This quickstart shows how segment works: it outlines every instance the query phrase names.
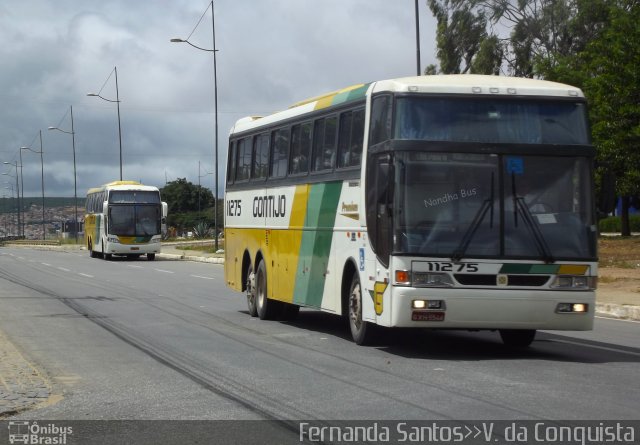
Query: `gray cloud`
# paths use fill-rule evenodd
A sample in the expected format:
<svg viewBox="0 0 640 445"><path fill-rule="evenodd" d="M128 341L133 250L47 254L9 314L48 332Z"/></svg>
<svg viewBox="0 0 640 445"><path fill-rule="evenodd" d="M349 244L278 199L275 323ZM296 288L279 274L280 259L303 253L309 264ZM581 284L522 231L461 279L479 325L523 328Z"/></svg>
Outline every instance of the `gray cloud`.
<svg viewBox="0 0 640 445"><path fill-rule="evenodd" d="M94 0L10 0L0 7L0 23L3 33L0 103L0 161L16 162L20 146L30 145L39 150L38 130L43 132L45 182L46 196L73 196L71 136L46 129L57 125L70 132L69 106L73 104L79 197L89 188L119 178L119 154L116 104L85 95L104 87L101 95L115 100L114 76L104 83L117 65L122 131L124 177L160 186L179 177L198 182L198 161L202 163L202 173L213 170L214 155L213 72L212 55L183 44L169 43L170 37L188 37L208 3L183 0L100 1ZM275 112L303 99L360 82L415 74L414 2L410 0L216 0L215 7L216 20L220 170L221 193L229 127L242 116ZM24 196L40 196L40 156L23 150ZM434 21L421 0L422 66L434 62ZM212 47L211 16L208 12L190 40L203 47ZM202 185L213 188L213 175L201 178ZM14 174L14 169L4 165L2 171ZM7 175L2 180L16 181Z"/></svg>

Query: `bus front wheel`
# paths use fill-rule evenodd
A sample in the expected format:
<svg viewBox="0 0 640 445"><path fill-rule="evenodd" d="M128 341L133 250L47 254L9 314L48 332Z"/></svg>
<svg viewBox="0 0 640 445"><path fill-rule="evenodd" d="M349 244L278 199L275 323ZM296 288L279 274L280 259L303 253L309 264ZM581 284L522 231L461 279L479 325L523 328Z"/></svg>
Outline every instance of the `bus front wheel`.
<svg viewBox="0 0 640 445"><path fill-rule="evenodd" d="M362 310L362 289L359 278L357 273L355 273L350 287L348 311L350 329L354 342L359 345L366 345L371 343L374 339L374 332L375 326L363 319Z"/></svg>
<svg viewBox="0 0 640 445"><path fill-rule="evenodd" d="M267 278L266 267L263 260L261 260L257 268L255 279L256 310L258 317L262 320L268 320L274 318L280 308L278 301L271 300L267 298Z"/></svg>
<svg viewBox="0 0 640 445"><path fill-rule="evenodd" d="M503 342L506 346L520 348L524 348L530 346L534 339L536 334L536 330L523 330L501 329L499 333Z"/></svg>
<svg viewBox="0 0 640 445"><path fill-rule="evenodd" d="M150 261L154 261L155 259L155 254L153 253L149 253L145 256L147 256L147 260Z"/></svg>
<svg viewBox="0 0 640 445"><path fill-rule="evenodd" d="M112 258L112 254L106 253L105 254L104 248L105 242L103 239L102 246L102 256L104 260L110 261Z"/></svg>

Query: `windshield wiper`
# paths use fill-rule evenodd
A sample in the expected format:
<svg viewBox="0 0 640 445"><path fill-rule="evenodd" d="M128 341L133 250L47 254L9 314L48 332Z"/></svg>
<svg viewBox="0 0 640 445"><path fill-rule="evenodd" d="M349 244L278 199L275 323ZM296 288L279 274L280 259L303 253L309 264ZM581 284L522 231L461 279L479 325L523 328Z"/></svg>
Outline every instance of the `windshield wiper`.
<svg viewBox="0 0 640 445"><path fill-rule="evenodd" d="M452 261L457 262L461 260L469 246L475 234L485 217L488 211L491 210L490 225L492 229L493 225L494 195L494 174L492 171L491 178L491 190L490 197L484 200L482 204L469 227L466 231L460 243L454 251L452 257Z"/></svg>
<svg viewBox="0 0 640 445"><path fill-rule="evenodd" d="M545 263L551 263L555 261L543 235L539 227L525 202L524 197L519 197L516 192L515 178L515 174L512 174L512 192L514 204L514 223L516 228L518 225L518 210L520 210L522 217L522 219L534 237L535 244Z"/></svg>

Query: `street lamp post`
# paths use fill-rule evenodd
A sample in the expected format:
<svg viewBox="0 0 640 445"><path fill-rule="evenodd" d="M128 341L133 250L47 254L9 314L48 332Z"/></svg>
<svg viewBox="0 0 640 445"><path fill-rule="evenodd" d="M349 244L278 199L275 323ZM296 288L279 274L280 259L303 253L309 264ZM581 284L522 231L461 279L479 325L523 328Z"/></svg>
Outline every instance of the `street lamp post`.
<svg viewBox="0 0 640 445"><path fill-rule="evenodd" d="M25 223L24 212L22 207L24 204L24 191L23 172L22 150L18 150L19 154L20 162L20 191L21 195L19 201L18 200L20 207L20 211L22 215L21 222L21 226L19 229L19 235L21 234L25 238Z"/></svg>
<svg viewBox="0 0 640 445"><path fill-rule="evenodd" d="M93 97L97 97L108 102L115 102L117 105L118 127L119 139L120 161L120 180L123 181L123 175L122 166L123 162L122 155L122 149L121 126L120 110L119 103L120 103L119 96L118 82L117 73L117 67L114 67L113 71L112 71L115 75L116 97L115 101L104 97L100 95L101 90L97 93L87 93L87 96Z"/></svg>
<svg viewBox="0 0 640 445"><path fill-rule="evenodd" d="M198 211L200 214L201 208L201 204L200 206L201 200L200 201L201 195L201 183L200 179L205 176L213 174L212 172L206 172L205 174L201 174L201 163L199 160L198 165Z"/></svg>
<svg viewBox="0 0 640 445"><path fill-rule="evenodd" d="M14 165L16 169L16 190L17 202L16 200L17 206L17 235L20 236L21 220L21 212L20 193L20 189L18 179L18 165L17 160L15 163L3 162L3 164L8 165ZM10 176L14 176L7 173L2 173L3 175ZM19 164L22 170L22 163Z"/></svg>
<svg viewBox="0 0 640 445"><path fill-rule="evenodd" d="M12 194L11 195L12 200L14 196L13 197L14 190L13 185L7 181L3 182L8 185L4 187L4 189L11 190ZM6 221L6 217L5 220L5 235L7 235ZM19 227L15 227L18 229L18 235L19 233ZM11 223L13 224L13 220ZM17 211L16 214L17 216ZM18 210L17 208L16 210Z"/></svg>
<svg viewBox="0 0 640 445"><path fill-rule="evenodd" d="M75 216L74 226L76 245L78 242L78 233L79 229L78 224L78 216L77 193L77 186L76 163L75 140L74 124L73 115L73 109L70 105L71 127L71 131L69 132L61 129L57 127L48 127L48 130L57 130L64 133L73 135L72 136L73 166L74 174L74 194Z"/></svg>
<svg viewBox="0 0 640 445"><path fill-rule="evenodd" d="M212 27L213 49L208 49L197 46L188 41L188 39L173 38L169 41L176 43L187 43L197 49L213 53L213 69L214 91L214 115L215 137L214 142L215 164L215 198L214 215L215 237L215 250L217 251L219 247L218 220L218 174L219 170L218 165L218 107L217 84L217 76L216 53L218 50L216 49L215 26L214 2L211 0L210 4L205 11L205 14L210 6L212 13Z"/></svg>
<svg viewBox="0 0 640 445"><path fill-rule="evenodd" d="M419 11L418 0L415 0L415 13L416 35L416 47L417 69L417 76L421 76L421 72L420 49L420 40L419 15Z"/></svg>
<svg viewBox="0 0 640 445"><path fill-rule="evenodd" d="M45 190L44 185L43 152L42 137L42 133L40 129L39 133L40 143L40 151L36 151L29 147L21 147L21 150L28 150L36 154L40 154L41 160L41 177L42 199L42 226L43 240L46 240L45 217Z"/></svg>

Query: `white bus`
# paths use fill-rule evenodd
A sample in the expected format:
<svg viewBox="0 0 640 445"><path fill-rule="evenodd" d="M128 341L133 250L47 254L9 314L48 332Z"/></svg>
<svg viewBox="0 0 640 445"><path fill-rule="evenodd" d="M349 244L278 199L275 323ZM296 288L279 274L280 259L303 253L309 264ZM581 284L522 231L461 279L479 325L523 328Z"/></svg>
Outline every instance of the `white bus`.
<svg viewBox="0 0 640 445"><path fill-rule="evenodd" d="M571 86L539 80L479 75L403 77L360 85L305 101L270 116L239 119L230 132L225 199L225 279L229 287L246 293L250 314L262 318L293 317L301 305L348 317L353 338L358 345L370 342L378 326L478 330L498 330L505 345L529 346L538 330L592 330L597 278L597 235L593 191L594 149L590 142L583 92Z"/></svg>
<svg viewBox="0 0 640 445"><path fill-rule="evenodd" d="M162 227L165 223L167 212L167 204L161 201L160 193L157 187L143 185L135 181L115 181L96 188L90 189L87 193L85 223L85 244L92 258L99 255L108 260L114 255L120 255L134 258L145 254L148 260L154 260L156 254L161 252Z"/></svg>

